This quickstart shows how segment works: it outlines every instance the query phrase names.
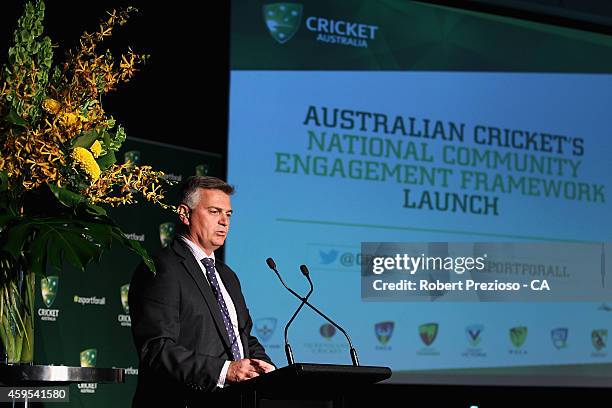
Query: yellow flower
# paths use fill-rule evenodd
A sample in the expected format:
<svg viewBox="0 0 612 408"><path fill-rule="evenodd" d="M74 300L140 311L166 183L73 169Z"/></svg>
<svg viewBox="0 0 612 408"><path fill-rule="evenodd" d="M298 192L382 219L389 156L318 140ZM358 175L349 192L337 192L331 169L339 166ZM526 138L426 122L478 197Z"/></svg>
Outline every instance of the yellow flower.
<svg viewBox="0 0 612 408"><path fill-rule="evenodd" d="M72 154L72 157L92 180L95 181L99 179L101 172L100 168L94 158L91 152L84 148L80 147L75 147Z"/></svg>
<svg viewBox="0 0 612 408"><path fill-rule="evenodd" d="M44 110L48 112L53 114L57 114L60 111L61 105L59 102L51 98L46 98L43 102L42 106Z"/></svg>
<svg viewBox="0 0 612 408"><path fill-rule="evenodd" d="M77 121L78 117L79 116L74 113L70 112L67 112L62 115L61 120L64 126L73 126L77 125Z"/></svg>
<svg viewBox="0 0 612 408"><path fill-rule="evenodd" d="M102 152L102 146L101 144L97 139L92 145L89 150L91 151L94 157L94 158L98 158Z"/></svg>

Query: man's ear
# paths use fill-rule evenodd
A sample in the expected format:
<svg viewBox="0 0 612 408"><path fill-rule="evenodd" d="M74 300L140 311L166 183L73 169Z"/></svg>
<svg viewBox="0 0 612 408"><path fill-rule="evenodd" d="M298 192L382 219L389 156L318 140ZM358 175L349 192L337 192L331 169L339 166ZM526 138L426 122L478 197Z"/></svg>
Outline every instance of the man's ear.
<svg viewBox="0 0 612 408"><path fill-rule="evenodd" d="M183 225L190 225L190 220L189 222L191 210L188 206L184 204L180 204L177 209L177 211L179 215L179 219Z"/></svg>

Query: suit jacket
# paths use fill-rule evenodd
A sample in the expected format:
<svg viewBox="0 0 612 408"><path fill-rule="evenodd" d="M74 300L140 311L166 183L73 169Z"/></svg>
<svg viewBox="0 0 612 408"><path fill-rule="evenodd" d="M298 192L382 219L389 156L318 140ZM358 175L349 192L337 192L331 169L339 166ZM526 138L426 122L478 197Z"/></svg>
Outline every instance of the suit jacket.
<svg viewBox="0 0 612 408"><path fill-rule="evenodd" d="M129 292L129 304L133 336L139 357L139 371L137 388L133 402L134 407L152 406L179 407L183 408L197 399L210 398L218 390L216 386L224 361L232 360L229 340L215 296L209 283L186 244L177 239L154 258L157 271L155 275L143 266L139 267L132 279ZM216 259L215 265L221 279L234 303L238 319L239 337L242 342L245 358L256 358L272 363L263 347L251 333L253 324L236 274L225 264Z"/></svg>

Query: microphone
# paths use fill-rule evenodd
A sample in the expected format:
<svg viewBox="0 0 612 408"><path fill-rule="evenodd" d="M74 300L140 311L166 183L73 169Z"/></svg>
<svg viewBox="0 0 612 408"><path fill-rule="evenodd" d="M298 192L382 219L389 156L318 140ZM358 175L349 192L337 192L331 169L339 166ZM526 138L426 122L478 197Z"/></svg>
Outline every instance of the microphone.
<svg viewBox="0 0 612 408"><path fill-rule="evenodd" d="M289 365L290 365L295 363L293 355L292 349L288 340L288 329L291 324L304 305L307 301L313 290L313 286L311 282L310 286L310 290L307 295L307 296L303 298L286 285L284 281L277 270L275 262L272 258L268 258L266 262L269 268L273 270L285 288L289 291L295 296L302 301L301 303L289 321L286 325L284 331L285 348L285 352L287 359Z"/></svg>
<svg viewBox="0 0 612 408"><path fill-rule="evenodd" d="M337 324L317 308L307 301L308 299L302 297L286 285L284 281L280 275L272 258L268 258L266 262L269 268L273 270L285 288L293 295L302 301L302 306L305 304L335 327L337 329L346 337L350 348L350 353L353 366L359 366L359 362L356 350L354 348L350 338L346 331ZM300 270L309 282L311 289L308 295L309 296L313 289L313 286L308 269L305 265L301 265Z"/></svg>

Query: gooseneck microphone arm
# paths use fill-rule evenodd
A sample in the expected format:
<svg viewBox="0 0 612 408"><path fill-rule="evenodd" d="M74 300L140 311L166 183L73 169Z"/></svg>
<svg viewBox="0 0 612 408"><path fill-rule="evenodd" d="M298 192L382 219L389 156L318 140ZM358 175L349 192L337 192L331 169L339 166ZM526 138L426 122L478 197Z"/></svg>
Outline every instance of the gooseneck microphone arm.
<svg viewBox="0 0 612 408"><path fill-rule="evenodd" d="M303 302L309 306L316 312L323 317L335 327L343 333L347 339L350 349L350 354L352 362L354 366L360 366L356 350L353 346L348 333L338 325L329 318L322 313L318 309L307 302ZM313 285L307 266L305 265L301 265L300 270L307 279L312 289Z"/></svg>
<svg viewBox="0 0 612 408"><path fill-rule="evenodd" d="M295 362L293 357L293 353L290 345L288 341L288 330L293 321L299 313L308 300L312 293L314 288L312 283L309 278L310 289L306 296L302 300L302 301L286 325L284 331L285 346L285 350L288 362L288 364L292 364Z"/></svg>
<svg viewBox="0 0 612 408"><path fill-rule="evenodd" d="M350 338L346 331L338 325L332 320L317 308L308 302L307 298L302 297L286 285L286 284L280 275L272 258L268 258L266 262L269 268L273 270L285 288L293 295L300 300L306 305L331 324L342 333L346 338L348 342L350 349L350 353L352 362L354 366L359 366L359 362L356 351L354 348ZM312 288L312 282L309 275L308 270L305 265L301 265L300 269L307 278Z"/></svg>
<svg viewBox="0 0 612 408"><path fill-rule="evenodd" d="M285 348L285 352L287 360L289 365L294 364L294 359L292 349L288 340L288 328L291 323L297 314L301 309L306 302L308 297L312 291L312 288L307 297L303 298L289 287L285 283L277 269L274 260L271 258L267 258L266 262L269 268L274 271L276 275L281 282L284 287L293 295L302 301L301 305L300 305L289 322L285 327L284 334Z"/></svg>

